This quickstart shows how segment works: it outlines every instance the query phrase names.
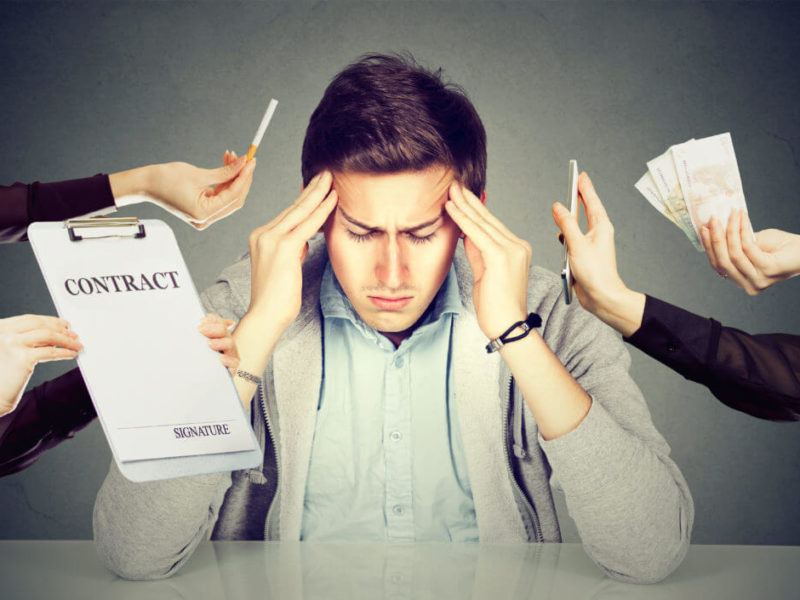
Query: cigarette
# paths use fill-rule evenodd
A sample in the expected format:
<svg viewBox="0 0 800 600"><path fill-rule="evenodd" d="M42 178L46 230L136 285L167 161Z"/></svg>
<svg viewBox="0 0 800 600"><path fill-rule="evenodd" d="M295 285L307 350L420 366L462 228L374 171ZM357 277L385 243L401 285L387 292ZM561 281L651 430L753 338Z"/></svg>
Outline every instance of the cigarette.
<svg viewBox="0 0 800 600"><path fill-rule="evenodd" d="M271 99L257 131L254 137L247 154L247 161L252 160L260 143L261 143L263 136L277 106L278 102L275 98Z"/></svg>

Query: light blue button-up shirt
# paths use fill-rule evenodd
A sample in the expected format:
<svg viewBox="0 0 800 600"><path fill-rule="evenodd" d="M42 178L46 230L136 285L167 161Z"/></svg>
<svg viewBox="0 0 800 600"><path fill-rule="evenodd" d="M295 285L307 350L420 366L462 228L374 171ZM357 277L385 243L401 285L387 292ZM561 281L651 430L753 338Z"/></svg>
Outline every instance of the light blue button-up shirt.
<svg viewBox="0 0 800 600"><path fill-rule="evenodd" d="M450 271L420 326L396 348L387 338L363 322L347 298L328 263L321 284L320 299L323 318L324 374L305 495L301 536L302 540L346 540L411 541L431 540L478 541L477 524L455 406L450 365L453 316L462 310L454 267Z"/></svg>

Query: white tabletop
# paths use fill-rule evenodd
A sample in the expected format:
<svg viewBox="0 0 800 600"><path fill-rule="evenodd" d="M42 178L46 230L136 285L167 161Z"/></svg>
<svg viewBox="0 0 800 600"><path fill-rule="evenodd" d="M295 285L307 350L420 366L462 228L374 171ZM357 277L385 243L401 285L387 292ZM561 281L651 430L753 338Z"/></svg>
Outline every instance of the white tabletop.
<svg viewBox="0 0 800 600"><path fill-rule="evenodd" d="M0 541L0 597L5 600L58 598L126 600L136 598L161 599L338 599L465 599L469 598L512 599L602 599L613 598L650 599L788 599L800 597L800 547L728 546L692 546L683 564L662 583L644 586L624 584L609 579L592 563L579 544L497 545L428 543L423 544L232 542L203 543L185 568L170 579L152 582L135 582L119 579L100 563L91 541Z"/></svg>

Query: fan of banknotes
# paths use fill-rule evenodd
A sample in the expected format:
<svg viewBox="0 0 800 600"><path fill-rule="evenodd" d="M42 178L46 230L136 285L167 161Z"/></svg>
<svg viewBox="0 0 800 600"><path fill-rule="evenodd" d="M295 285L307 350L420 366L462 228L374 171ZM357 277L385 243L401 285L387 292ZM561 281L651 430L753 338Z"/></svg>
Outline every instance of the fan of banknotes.
<svg viewBox="0 0 800 600"><path fill-rule="evenodd" d="M648 171L639 179L635 186L654 208L680 228L698 251L704 252L699 230L715 215L725 227L732 210L739 209L747 210L740 175L729 132L697 140L693 139L671 147L663 154L647 162Z"/></svg>

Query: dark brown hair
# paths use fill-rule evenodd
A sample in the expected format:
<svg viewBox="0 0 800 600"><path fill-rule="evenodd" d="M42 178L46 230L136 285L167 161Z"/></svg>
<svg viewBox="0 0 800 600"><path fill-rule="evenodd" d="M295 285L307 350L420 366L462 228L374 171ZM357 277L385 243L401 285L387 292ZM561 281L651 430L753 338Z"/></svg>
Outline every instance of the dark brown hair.
<svg viewBox="0 0 800 600"><path fill-rule="evenodd" d="M485 188L486 166L486 136L481 120L462 88L442 80L441 69L433 72L421 67L411 56L371 54L363 56L334 77L310 119L302 150L302 177L305 185L322 169L368 173L392 173L410 170L421 170L437 164L452 168L458 180L479 196Z"/></svg>

